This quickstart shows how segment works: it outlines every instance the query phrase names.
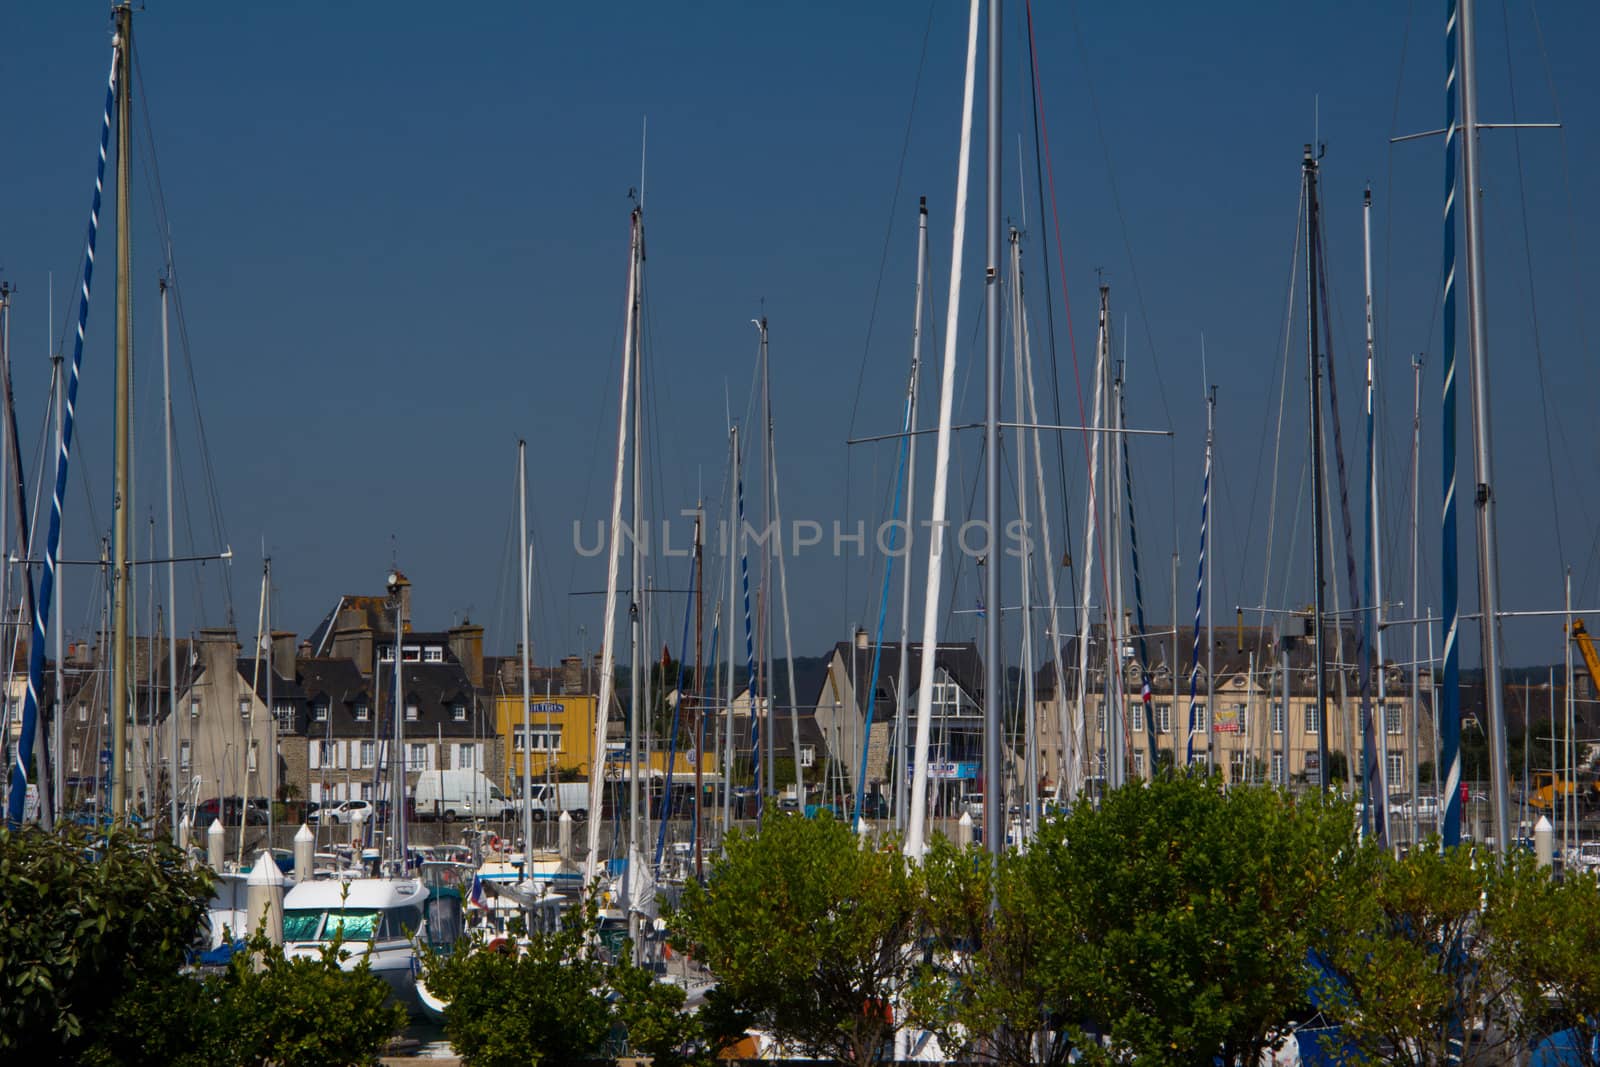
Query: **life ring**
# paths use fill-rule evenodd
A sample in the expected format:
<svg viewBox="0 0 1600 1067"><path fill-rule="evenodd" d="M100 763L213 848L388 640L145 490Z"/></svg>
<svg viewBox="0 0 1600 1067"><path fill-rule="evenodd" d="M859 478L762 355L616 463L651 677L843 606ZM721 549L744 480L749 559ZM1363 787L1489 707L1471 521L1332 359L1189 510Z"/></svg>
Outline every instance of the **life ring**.
<svg viewBox="0 0 1600 1067"><path fill-rule="evenodd" d="M498 835L491 834L488 840L488 847L491 852L500 852L502 843Z"/></svg>
<svg viewBox="0 0 1600 1067"><path fill-rule="evenodd" d="M495 952L509 953L511 945L510 939L504 936L496 936L487 942L485 947L487 951Z"/></svg>

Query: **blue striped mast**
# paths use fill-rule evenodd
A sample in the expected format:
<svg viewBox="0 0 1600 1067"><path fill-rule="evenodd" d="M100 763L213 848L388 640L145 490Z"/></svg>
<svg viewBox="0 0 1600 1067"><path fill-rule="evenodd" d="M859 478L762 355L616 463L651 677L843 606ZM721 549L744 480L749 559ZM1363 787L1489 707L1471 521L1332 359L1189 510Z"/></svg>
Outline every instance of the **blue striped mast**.
<svg viewBox="0 0 1600 1067"><path fill-rule="evenodd" d="M1205 572L1213 440L1213 421L1215 398L1214 389L1208 399L1208 421L1202 494L1201 529L1195 600L1188 723L1185 766L1192 764L1194 757L1194 737L1196 732L1197 690L1201 627L1202 596L1205 585Z"/></svg>
<svg viewBox="0 0 1600 1067"><path fill-rule="evenodd" d="M1442 409L1443 499L1441 539L1442 599L1444 621L1443 686L1437 697L1437 721L1444 774L1442 840L1445 848L1460 844L1461 814L1459 787L1461 780L1460 740L1458 562L1456 507L1456 412L1455 383L1456 343L1456 302L1455 285L1457 113L1458 14L1456 0L1446 0L1447 21L1446 30L1447 75L1446 86L1444 251L1443 266L1443 386Z"/></svg>
<svg viewBox="0 0 1600 1067"><path fill-rule="evenodd" d="M118 94L118 72L122 57L121 37L114 39L97 161L96 177L88 232L73 355L63 417L44 563L45 567L34 609L28 681L23 710L21 735L15 751L15 761L8 800L8 824L16 827L22 820L28 777L36 735L40 687L43 673L47 631L60 541L62 502L65 494L77 396L91 291L95 253L112 114ZM126 166L126 161L119 159L119 166Z"/></svg>

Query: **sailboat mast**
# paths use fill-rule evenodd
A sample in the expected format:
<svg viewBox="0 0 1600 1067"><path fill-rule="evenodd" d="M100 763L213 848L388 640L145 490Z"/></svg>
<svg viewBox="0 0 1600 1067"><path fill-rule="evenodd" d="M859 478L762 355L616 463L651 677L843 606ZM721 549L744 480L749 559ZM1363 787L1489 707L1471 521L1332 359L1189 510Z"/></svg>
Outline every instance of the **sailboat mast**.
<svg viewBox="0 0 1600 1067"><path fill-rule="evenodd" d="M519 545L521 636L520 648L522 689L522 820L524 856L530 855L533 846L532 833L531 763L533 750L531 727L531 647L529 627L530 603L529 583L525 449L525 440L518 440ZM530 865L524 862L524 876L529 873Z"/></svg>
<svg viewBox="0 0 1600 1067"><path fill-rule="evenodd" d="M606 762L607 722L615 691L615 642L614 629L617 601L622 529L621 506L627 450L628 413L631 383L634 318L633 311L638 286L639 244L641 238L639 210L635 208L630 217L630 252L623 354L607 562L607 586L603 619L600 681L590 753L589 819L584 877L586 885L592 883L598 866Z"/></svg>
<svg viewBox="0 0 1600 1067"><path fill-rule="evenodd" d="M902 570L902 591L900 625L900 665L897 677L898 681L894 777L897 784L895 803L897 830L905 829L909 791L907 774L910 769L906 744L910 709L909 652L911 565L917 438L915 430L921 352L924 290L927 252L927 199L921 196L919 204L918 242L912 353L906 407L905 429L908 434L906 496L904 516L906 535L906 564Z"/></svg>
<svg viewBox="0 0 1600 1067"><path fill-rule="evenodd" d="M167 620L168 704L170 759L170 816L175 843L181 847L179 808L180 741L177 708L175 566L173 433L173 414L168 333L168 293L171 271L170 258L166 272L159 282L161 317L165 459L167 582ZM59 628L58 624L57 635L59 661Z"/></svg>
<svg viewBox="0 0 1600 1067"><path fill-rule="evenodd" d="M1373 728L1378 754L1379 802L1386 805L1392 784L1389 779L1387 685L1383 646L1383 591L1377 442L1375 429L1376 377L1371 246L1371 187L1365 191L1363 206L1363 230L1365 313L1367 364L1366 430L1367 434L1367 496L1369 515L1367 565L1371 571L1372 619L1371 626L1377 681L1377 722ZM1387 841L1388 820L1385 816L1379 823L1384 829Z"/></svg>
<svg viewBox="0 0 1600 1067"><path fill-rule="evenodd" d="M1317 164L1312 145L1305 145L1303 160L1303 178L1307 208L1306 228L1309 404L1309 429L1312 473L1313 521L1313 635L1319 790L1325 794L1330 781L1328 761L1327 684L1325 661L1324 621L1325 573L1323 462L1322 452L1320 355L1318 349L1318 267L1315 236L1318 230Z"/></svg>
<svg viewBox="0 0 1600 1067"><path fill-rule="evenodd" d="M1419 837L1418 819L1420 806L1416 800L1420 793L1420 764L1419 722L1421 711L1417 629L1419 612L1419 494L1420 414L1422 357L1416 354L1412 361L1414 384L1414 399L1411 450L1412 494L1410 551L1411 593L1409 603L1413 620L1410 625L1411 703L1409 746L1411 772L1410 793L1413 798L1410 841L1415 844ZM1435 761L1434 770L1435 794L1440 769ZM1437 738L1437 718L1434 731Z"/></svg>
<svg viewBox="0 0 1600 1067"><path fill-rule="evenodd" d="M131 376L131 8L126 2L115 9L116 26L123 45L120 55L122 91L118 94L117 159L117 292L115 312L115 373L112 638L111 647L111 728L112 732L111 815L118 823L125 818L127 809L128 673L130 547L129 543Z"/></svg>
<svg viewBox="0 0 1600 1067"><path fill-rule="evenodd" d="M762 673L761 693L767 696L763 727L765 771L763 796L772 796L775 790L775 730L773 726L773 695L776 691L772 662L774 641L772 629L771 560L774 549L781 551L781 537L774 539L773 493L775 472L772 455L773 425L770 389L770 374L767 318L763 315L757 322L760 333L760 359L762 375L763 421L762 453L764 466L763 477L763 516L766 527L766 543L763 548L761 572L761 594L759 602L761 651L759 668Z"/></svg>
<svg viewBox="0 0 1600 1067"><path fill-rule="evenodd" d="M1499 583L1490 420L1482 221L1477 150L1477 107L1473 0L1459 0L1462 186L1464 190L1467 263L1468 332L1471 373L1469 383L1472 409L1479 599L1482 621L1480 626L1490 749L1492 804L1497 852L1505 856L1510 846L1509 795L1506 730L1500 651Z"/></svg>
<svg viewBox="0 0 1600 1067"><path fill-rule="evenodd" d="M698 694L695 703L694 725L695 797L692 815L692 837L694 842L696 879L703 879L703 847L701 833L703 796L703 762L705 697L706 691L702 641L704 624L703 613L703 530L704 500L697 500L694 534L695 612L695 651L693 684ZM679 700L681 704L684 698L680 691ZM798 750L796 755L798 768Z"/></svg>
<svg viewBox="0 0 1600 1067"><path fill-rule="evenodd" d="M632 432L632 492L631 515L633 534L631 540L630 636L629 806L627 896L629 907L629 929L635 947L640 945L637 913L632 910L632 888L638 875L634 865L642 856L642 824L640 788L642 731L647 720L647 710L641 707L644 697L641 656L644 618L643 565L640 538L648 534L643 514L642 445L642 363L639 357L641 345L639 335L642 280L642 208L639 214L639 239L635 246L635 285L629 313L632 345L625 357L633 361Z"/></svg>
<svg viewBox="0 0 1600 1067"><path fill-rule="evenodd" d="M1021 791L1023 836L1031 839L1036 825L1036 792L1038 780L1030 590L1031 536L1027 520L1028 433L1019 428L1016 437L1017 504L1019 528L1024 536L1020 549L1019 573L1021 636L1020 664L1022 671L1025 758L1023 787ZM1030 384L1024 363L1022 276L1019 231L1013 227L1010 231L1015 419L1019 424L1029 421L1025 392Z"/></svg>
<svg viewBox="0 0 1600 1067"><path fill-rule="evenodd" d="M729 425L730 460L728 537L725 545L728 562L728 631L724 720L725 754L723 764L723 800L721 816L721 832L725 837L729 828L732 788L732 775L736 750L733 726L733 703L735 695L734 627L737 617L737 594L738 588L737 565L741 532L738 516L737 488L740 483L738 430L737 425ZM755 716L754 692L752 687L749 714L753 725ZM747 679L747 685L753 685L753 679Z"/></svg>
<svg viewBox="0 0 1600 1067"><path fill-rule="evenodd" d="M1002 770L1002 695L1000 570L1003 557L997 545L1000 516L999 410L1001 399L1000 349L1001 163L1001 63L1002 0L989 0L988 13L987 117L986 124L987 156L986 200L987 212L985 295L986 352L985 482L988 553L984 593L987 618L984 659L984 844L996 859L1004 852L1005 796Z"/></svg>

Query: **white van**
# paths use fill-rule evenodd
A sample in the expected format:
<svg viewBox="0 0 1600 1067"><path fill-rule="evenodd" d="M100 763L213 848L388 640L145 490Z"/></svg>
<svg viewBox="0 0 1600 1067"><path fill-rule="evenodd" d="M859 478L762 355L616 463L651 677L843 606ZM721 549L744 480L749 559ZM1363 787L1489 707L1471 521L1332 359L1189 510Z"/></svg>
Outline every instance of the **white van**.
<svg viewBox="0 0 1600 1067"><path fill-rule="evenodd" d="M440 818L448 822L457 818L476 819L480 818L495 819L505 816L510 806L501 790L479 770L456 770L428 771L420 775L415 792L415 811L418 818L426 819Z"/></svg>
<svg viewBox="0 0 1600 1067"><path fill-rule="evenodd" d="M547 819L557 819L563 811L569 813L574 820L582 820L588 817L589 795L589 782L565 782L561 783L536 783L532 785L530 795L533 821L538 822Z"/></svg>

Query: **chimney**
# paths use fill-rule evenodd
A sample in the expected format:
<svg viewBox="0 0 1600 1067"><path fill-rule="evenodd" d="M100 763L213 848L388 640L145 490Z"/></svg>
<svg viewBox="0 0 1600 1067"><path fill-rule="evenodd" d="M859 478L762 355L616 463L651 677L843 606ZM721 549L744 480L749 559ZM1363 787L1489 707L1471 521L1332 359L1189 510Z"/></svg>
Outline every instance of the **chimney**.
<svg viewBox="0 0 1600 1067"><path fill-rule="evenodd" d="M391 591L400 598L400 607L401 627L404 632L409 632L412 628L411 593L411 584L409 580L396 566L389 571L390 578L389 583ZM392 614L392 605L385 609L386 616Z"/></svg>
<svg viewBox="0 0 1600 1067"><path fill-rule="evenodd" d="M569 655L562 660L562 693L569 695L582 694L585 690L583 674L583 662L581 657L574 655Z"/></svg>
<svg viewBox="0 0 1600 1067"><path fill-rule="evenodd" d="M469 618L464 618L462 624L449 630L448 635L451 651L461 664L473 686L481 689L484 683L483 672L483 627L472 624Z"/></svg>
<svg viewBox="0 0 1600 1067"><path fill-rule="evenodd" d="M271 633L272 651L272 665L278 675L290 681L296 680L297 670L295 633L291 631L275 631Z"/></svg>

